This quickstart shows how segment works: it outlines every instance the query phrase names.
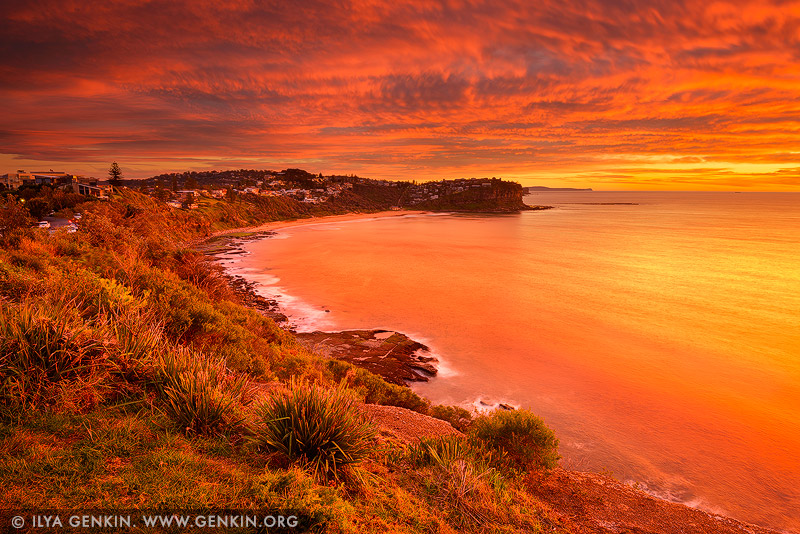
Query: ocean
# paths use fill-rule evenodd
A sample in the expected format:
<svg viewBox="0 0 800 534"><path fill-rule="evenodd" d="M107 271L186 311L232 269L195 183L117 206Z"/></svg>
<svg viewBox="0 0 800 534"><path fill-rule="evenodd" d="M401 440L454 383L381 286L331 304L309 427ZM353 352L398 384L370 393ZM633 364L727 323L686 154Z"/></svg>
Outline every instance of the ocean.
<svg viewBox="0 0 800 534"><path fill-rule="evenodd" d="M598 192L547 192L526 196L526 203L553 205L555 209L506 215L432 214L288 227L272 238L246 243L247 254L228 264L230 269L259 283L263 294L277 297L299 330L330 330L380 327L400 331L427 344L440 360L439 376L413 388L434 402L485 410L502 402L529 409L542 416L558 435L565 468L607 473L661 497L754 523L800 533L800 193Z"/></svg>

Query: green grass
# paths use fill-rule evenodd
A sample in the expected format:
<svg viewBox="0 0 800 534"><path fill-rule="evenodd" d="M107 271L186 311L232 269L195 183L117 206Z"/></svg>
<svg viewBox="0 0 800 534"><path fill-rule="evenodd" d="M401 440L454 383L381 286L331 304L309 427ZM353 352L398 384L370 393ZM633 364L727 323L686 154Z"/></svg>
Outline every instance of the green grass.
<svg viewBox="0 0 800 534"><path fill-rule="evenodd" d="M194 441L176 431L170 431L166 421L145 411L116 407L107 407L86 415L69 415L33 412L19 426L0 425L0 476L5 482L0 508L81 509L121 510L138 508L143 509L201 510L206 509L256 509L299 513L305 527L320 531L327 526L343 531L339 526L347 526L346 517L355 513L335 490L321 486L300 470L267 471L246 461L246 455L238 456L220 439L208 439L200 443L209 449L214 443L227 454L219 456L208 454Z"/></svg>

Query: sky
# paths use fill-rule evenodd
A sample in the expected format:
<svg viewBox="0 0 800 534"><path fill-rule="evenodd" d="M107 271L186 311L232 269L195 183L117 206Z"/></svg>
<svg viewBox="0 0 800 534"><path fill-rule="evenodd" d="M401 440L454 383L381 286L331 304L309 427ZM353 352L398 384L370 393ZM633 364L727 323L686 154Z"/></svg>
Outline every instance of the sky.
<svg viewBox="0 0 800 534"><path fill-rule="evenodd" d="M498 176L530 185L607 189L800 191L800 1L767 0L726 2L677 0L442 0L258 1L144 0L89 2L83 0L5 0L0 8L0 173L51 169L103 177L112 161L118 161L127 179L188 170L298 167L316 173L413 180Z"/></svg>

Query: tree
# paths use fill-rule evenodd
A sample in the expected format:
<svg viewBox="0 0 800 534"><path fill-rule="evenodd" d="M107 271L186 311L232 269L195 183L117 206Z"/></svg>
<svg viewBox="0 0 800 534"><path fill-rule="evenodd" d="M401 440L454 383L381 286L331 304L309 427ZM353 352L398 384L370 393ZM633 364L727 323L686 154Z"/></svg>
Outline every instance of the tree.
<svg viewBox="0 0 800 534"><path fill-rule="evenodd" d="M36 219L40 219L44 216L51 211L51 206L49 202L45 199L41 197L35 197L30 200L25 204L30 214Z"/></svg>
<svg viewBox="0 0 800 534"><path fill-rule="evenodd" d="M111 185L117 187L121 185L122 172L117 162L113 162L110 167L108 173L109 177L109 181Z"/></svg>
<svg viewBox="0 0 800 534"><path fill-rule="evenodd" d="M166 189L160 186L154 190L153 196L157 199L163 201L169 200L171 196L170 192Z"/></svg>
<svg viewBox="0 0 800 534"><path fill-rule="evenodd" d="M0 241L5 241L13 231L19 228L25 228L29 226L34 222L24 204L19 201L10 195L6 195L4 200L0 201Z"/></svg>

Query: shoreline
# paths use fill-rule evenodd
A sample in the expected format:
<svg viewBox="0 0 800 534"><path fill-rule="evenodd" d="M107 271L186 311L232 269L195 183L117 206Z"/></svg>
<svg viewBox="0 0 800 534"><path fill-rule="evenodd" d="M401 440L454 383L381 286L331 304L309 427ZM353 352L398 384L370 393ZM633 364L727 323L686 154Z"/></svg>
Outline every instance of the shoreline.
<svg viewBox="0 0 800 534"><path fill-rule="evenodd" d="M245 253L243 246L250 241L268 239L281 229L302 226L433 213L425 211L385 211L365 214L349 214L270 222L257 226L226 230L214 233L193 246L222 268L222 273L231 288L244 304L276 322L282 328L292 333L301 345L325 357L345 361L374 373L388 382L407 387L410 382L426 382L438 374L438 361L430 352L427 346L401 332L379 328L325 331L297 332L277 299L263 296L258 290L258 284L221 263L223 256L233 256Z"/></svg>
<svg viewBox="0 0 800 534"><path fill-rule="evenodd" d="M649 527L666 518L678 524L690 524L697 527L698 534L723 534L748 532L752 534L778 534L777 530L695 507L681 501L673 501L602 474L559 468L552 475L537 481L541 488L535 493L560 512L568 516L576 514L576 502L592 511L593 516L604 517L603 521L588 521L593 527L604 528L609 525L644 524ZM384 368L365 365L364 353L344 354L351 348L366 341L368 345L396 335L405 337L400 344L415 344L428 348L399 332L383 329L299 332L287 328L303 346L324 357L342 360L371 371L389 382L409 387L408 372L416 373L427 370L413 365L404 365L405 372L393 375ZM216 233L206 239L228 238L239 243L230 243L231 250L249 241L268 238L280 229L333 222L430 213L426 211L406 212L391 211L368 214L353 214L318 217L288 221L276 221L245 229L235 229ZM271 300L257 294L256 284L239 275L230 274L224 267L227 276L240 279L251 286L249 290L263 300ZM282 312L277 301L271 301L277 311ZM436 370L423 380L438 376ZM496 409L514 409L501 404ZM587 497L576 497L576 490ZM597 507L597 502L602 502L605 508ZM286 324L279 325L285 329L289 322L286 317ZM673 531L656 530L659 534ZM431 365L423 359L422 364ZM388 352L399 352L393 348Z"/></svg>
<svg viewBox="0 0 800 534"><path fill-rule="evenodd" d="M198 245L222 237L239 234L274 232L286 228L338 222L347 222L357 220L376 218L395 217L433 213L429 211L419 210L387 210L370 213L350 213L338 215L332 215L286 220L272 221L255 226L241 227L217 231L189 243L193 245Z"/></svg>

